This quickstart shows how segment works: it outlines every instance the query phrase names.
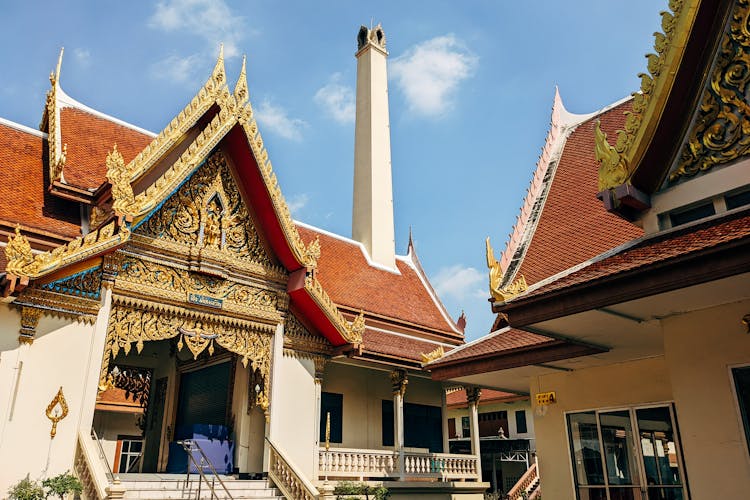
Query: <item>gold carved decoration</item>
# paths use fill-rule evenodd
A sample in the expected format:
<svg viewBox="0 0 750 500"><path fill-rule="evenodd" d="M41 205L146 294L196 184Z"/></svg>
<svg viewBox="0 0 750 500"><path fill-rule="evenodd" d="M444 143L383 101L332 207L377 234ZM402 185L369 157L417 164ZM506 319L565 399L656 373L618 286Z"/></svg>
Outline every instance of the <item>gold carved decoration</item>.
<svg viewBox="0 0 750 500"><path fill-rule="evenodd" d="M480 400L481 396L481 388L472 386L470 387L466 387L465 389L467 401L470 404L478 404Z"/></svg>
<svg viewBox="0 0 750 500"><path fill-rule="evenodd" d="M15 235L10 235L5 249L5 253L7 262L6 268L6 272L19 276L23 275L25 267L29 266L34 260L34 256L29 242L25 235L21 233L19 224L15 229Z"/></svg>
<svg viewBox="0 0 750 500"><path fill-rule="evenodd" d="M54 292L79 296L94 299L98 299L100 296L102 277L102 272L101 267L97 267L83 271L61 279L40 286L40 288Z"/></svg>
<svg viewBox="0 0 750 500"><path fill-rule="evenodd" d="M46 408L46 416L52 423L50 434L50 438L54 438L56 435L57 427L58 423L68 415L69 409L63 393L62 385L56 395Z"/></svg>
<svg viewBox="0 0 750 500"><path fill-rule="evenodd" d="M89 324L93 324L95 320L101 305L99 300L89 298L82 296L55 292L33 287L27 287L19 295L13 303L14 306L23 308L27 306L31 308L35 308L39 310L44 310L46 314L62 318L80 321Z"/></svg>
<svg viewBox="0 0 750 500"><path fill-rule="evenodd" d="M260 263L268 266L272 265L250 216L233 179L225 158L222 153L218 152L210 157L173 196L166 200L162 207L137 229L136 232L154 238L170 240L187 245L204 247L230 252L238 257Z"/></svg>
<svg viewBox="0 0 750 500"><path fill-rule="evenodd" d="M27 306L21 306L21 326L18 339L19 343L28 344L33 344L37 326L42 314L42 310L40 309Z"/></svg>
<svg viewBox="0 0 750 500"><path fill-rule="evenodd" d="M750 333L750 313L745 315L744 315L741 321L745 328L747 333Z"/></svg>
<svg viewBox="0 0 750 500"><path fill-rule="evenodd" d="M729 32L723 37L709 85L704 89L698 114L685 144L677 167L669 176L669 181L673 182L708 170L717 165L723 164L750 154L750 99L748 92L750 81L750 0L738 0L734 5L729 27Z"/></svg>
<svg viewBox="0 0 750 500"><path fill-rule="evenodd" d="M66 162L67 150L67 144L61 144L61 133L60 122L57 103L57 95L60 90L60 76L62 60L65 48L61 48L55 72L51 72L49 78L51 87L46 96L45 111L43 119L40 125L40 130L45 131L45 127L48 134L48 149L49 177L50 183L61 180L64 166Z"/></svg>
<svg viewBox="0 0 750 500"><path fill-rule="evenodd" d="M486 258L489 271L489 287L491 296L494 300L503 302L527 290L527 284L524 276L522 275L510 284L503 286L503 281L504 277L501 265L494 257L494 251L491 245L489 236L486 240Z"/></svg>
<svg viewBox="0 0 750 500"><path fill-rule="evenodd" d="M321 247L320 243L319 236L316 236L315 240L311 241L307 247L305 252L306 260L308 266L313 268L317 267L317 262L321 255Z"/></svg>
<svg viewBox="0 0 750 500"><path fill-rule="evenodd" d="M16 276L24 276L35 279L45 275L63 266L80 261L110 249L128 240L130 232L127 226L116 226L114 221L105 226L82 237L77 238L64 245L47 252L31 255L26 238L17 231L16 237L11 244L10 240L8 245L12 247L12 253L8 254L7 246L5 251L9 261L6 270Z"/></svg>
<svg viewBox="0 0 750 500"><path fill-rule="evenodd" d="M107 170L106 177L112 187L111 189L113 201L112 207L116 214L124 214L128 213L132 210L134 202L134 195L127 169L126 169L124 160L115 143L112 151L107 154L106 161Z"/></svg>
<svg viewBox="0 0 750 500"><path fill-rule="evenodd" d="M107 221L112 214L112 212L103 207L93 206L89 214L89 227L91 231L97 228Z"/></svg>
<svg viewBox="0 0 750 500"><path fill-rule="evenodd" d="M392 391L394 396L399 395L403 398L405 394L408 383L408 378L406 370L402 369L396 369L390 373L390 375L392 386Z"/></svg>
<svg viewBox="0 0 750 500"><path fill-rule="evenodd" d="M439 359L445 355L444 347L441 345L434 350L427 353L422 353L421 355L422 363L425 364Z"/></svg>
<svg viewBox="0 0 750 500"><path fill-rule="evenodd" d="M595 134L595 148L597 161L600 162L599 177L599 191L611 189L627 181L638 164L649 139L648 135L652 133L658 120L672 86L690 28L697 10L697 0L669 0L669 12L662 12L661 26L664 33L655 33L654 53L646 55L648 73L638 74L641 80L640 91L633 94L632 111L626 113L627 117L623 130L617 130L617 139L614 146L610 145L607 138L598 125Z"/></svg>
<svg viewBox="0 0 750 500"><path fill-rule="evenodd" d="M352 322L348 322L324 290L321 283L311 275L305 277L305 289L315 301L346 341L353 344L358 344L362 343L362 335L365 329L365 323L364 316L362 312Z"/></svg>
<svg viewBox="0 0 750 500"><path fill-rule="evenodd" d="M244 367L251 363L253 370L259 370L265 380L269 381L270 369L271 343L274 327L248 322L237 324L225 324L220 318L194 317L187 310L181 313L168 310L153 310L118 304L112 307L100 376L100 390L106 390L110 360L115 358L121 350L127 356L135 343L136 351L140 354L146 341L164 340L178 337L177 346L179 350L186 346L196 359L204 350L212 355L216 344L240 356Z"/></svg>
<svg viewBox="0 0 750 500"><path fill-rule="evenodd" d="M325 337L310 333L293 314L289 314L286 318L284 329L284 348L305 353L331 355L332 351L332 346Z"/></svg>

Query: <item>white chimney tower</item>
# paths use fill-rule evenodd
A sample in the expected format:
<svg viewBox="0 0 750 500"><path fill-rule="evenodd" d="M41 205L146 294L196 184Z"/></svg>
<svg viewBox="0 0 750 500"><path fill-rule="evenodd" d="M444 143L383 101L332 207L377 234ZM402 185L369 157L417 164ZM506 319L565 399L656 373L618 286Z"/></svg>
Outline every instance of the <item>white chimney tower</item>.
<svg viewBox="0 0 750 500"><path fill-rule="evenodd" d="M386 60L387 56L385 35L380 24L373 28L361 27L358 33L356 107L353 209L352 222L352 238L364 245L373 261L385 267L396 269L391 164L389 117Z"/></svg>

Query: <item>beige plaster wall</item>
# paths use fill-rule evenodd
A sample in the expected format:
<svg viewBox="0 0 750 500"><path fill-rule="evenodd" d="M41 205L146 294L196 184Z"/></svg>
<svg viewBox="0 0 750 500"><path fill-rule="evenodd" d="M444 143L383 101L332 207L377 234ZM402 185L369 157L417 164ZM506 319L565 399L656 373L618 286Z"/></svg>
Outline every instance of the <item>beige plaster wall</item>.
<svg viewBox="0 0 750 500"><path fill-rule="evenodd" d="M372 449L393 449L382 445L382 400L393 400L389 371L371 369L332 362L326 364L321 391L343 394L343 443L332 443L331 447ZM408 403L414 403L441 407L442 384L421 377L410 376L404 401Z"/></svg>
<svg viewBox="0 0 750 500"><path fill-rule="evenodd" d="M665 355L671 376L675 403L692 498L746 498L750 489L750 459L741 423L729 367L750 364L750 338L741 323L741 318L750 311L750 300L685 314L663 320L665 339Z"/></svg>
<svg viewBox="0 0 750 500"><path fill-rule="evenodd" d="M309 359L301 359L286 355L278 355L275 351L272 384L270 438L296 467L298 471L310 479L316 475L314 456L316 423L314 418L316 405L313 361Z"/></svg>
<svg viewBox="0 0 750 500"><path fill-rule="evenodd" d="M576 411L670 401L673 397L668 368L663 356L647 359L567 372L561 372L537 377L531 380L530 392L532 396L540 392L555 391L558 403L548 406L545 416L540 416L534 411L534 426L541 484L546 496L560 500L573 500L575 496L565 417L565 412ZM537 404L532 398L532 411Z"/></svg>
<svg viewBox="0 0 750 500"><path fill-rule="evenodd" d="M29 474L31 478L40 479L56 475L72 468L79 428L89 428L92 422L94 401L109 307L103 307L99 315L99 326L43 315L38 325L33 345L19 345L17 340L20 326L20 312L0 303L0 472L0 491L5 492L9 486ZM68 416L58 423L55 439L50 437L51 424L44 412L61 386L68 406ZM105 295L108 304L108 291Z"/></svg>

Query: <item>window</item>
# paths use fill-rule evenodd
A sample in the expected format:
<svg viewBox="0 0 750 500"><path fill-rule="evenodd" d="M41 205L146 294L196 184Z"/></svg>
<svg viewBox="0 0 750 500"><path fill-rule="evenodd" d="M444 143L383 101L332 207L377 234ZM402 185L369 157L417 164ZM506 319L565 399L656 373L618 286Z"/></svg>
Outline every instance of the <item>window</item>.
<svg viewBox="0 0 750 500"><path fill-rule="evenodd" d="M525 410L518 410L515 412L516 428L516 432L519 434L523 434L528 432L527 425L526 414Z"/></svg>
<svg viewBox="0 0 750 500"><path fill-rule="evenodd" d="M750 367L743 367L741 368L734 368L732 371L738 402L746 439L748 444L748 448L750 449Z"/></svg>
<svg viewBox="0 0 750 500"><path fill-rule="evenodd" d="M142 454L143 446L143 438L138 436L118 436L113 469L119 473L139 472L140 459Z"/></svg>
<svg viewBox="0 0 750 500"><path fill-rule="evenodd" d="M715 209L712 201L704 204L684 210L670 213L669 216L672 228L674 227L711 216L715 214Z"/></svg>
<svg viewBox="0 0 750 500"><path fill-rule="evenodd" d="M573 413L567 415L569 438L577 496L580 500L633 500L643 498L640 491L646 491L647 499L680 500L687 498L678 453L678 444L674 416L671 405L655 407Z"/></svg>
<svg viewBox="0 0 750 500"><path fill-rule="evenodd" d="M508 426L507 411L497 411L493 412L478 413L479 435L481 437L496 437L500 435L500 429L502 429L502 435L508 438Z"/></svg>
<svg viewBox="0 0 750 500"><path fill-rule="evenodd" d="M442 420L440 407L409 403L404 403L404 446L411 448L427 448L431 452L442 452ZM389 400L382 400L382 446L394 446L394 425L393 402Z"/></svg>
<svg viewBox="0 0 750 500"><path fill-rule="evenodd" d="M462 430L462 437L469 437L470 435L470 422L469 417L465 416L461 418Z"/></svg>
<svg viewBox="0 0 750 500"><path fill-rule="evenodd" d="M343 395L335 393L321 392L320 434L319 439L321 444L325 442L325 437L327 414L330 413L330 442L335 443L342 443L343 411Z"/></svg>
<svg viewBox="0 0 750 500"><path fill-rule="evenodd" d="M750 190L740 192L726 195L725 200L727 210L729 210L750 204Z"/></svg>
<svg viewBox="0 0 750 500"><path fill-rule="evenodd" d="M451 418L449 419L448 420L448 428L449 438L455 438L457 437L456 424L456 420L455 418Z"/></svg>

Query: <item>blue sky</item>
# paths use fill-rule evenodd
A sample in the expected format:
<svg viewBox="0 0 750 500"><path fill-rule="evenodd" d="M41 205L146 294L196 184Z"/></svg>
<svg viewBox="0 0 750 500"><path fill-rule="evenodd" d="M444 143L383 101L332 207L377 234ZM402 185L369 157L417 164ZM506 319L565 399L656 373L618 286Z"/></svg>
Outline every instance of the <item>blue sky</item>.
<svg viewBox="0 0 750 500"><path fill-rule="evenodd" d="M467 338L486 334L492 322L487 296L484 237L491 236L498 256L516 218L546 134L556 84L568 111L587 114L627 95L639 87L638 72L643 72L666 1L638 0L619 2L601 0L516 2L506 1L292 1L166 0L162 2L83 1L79 2L4 2L0 27L0 116L34 128L39 125L46 91L61 46L66 47L61 79L64 91L84 104L157 133L191 98L209 75L221 41L225 44L227 72L232 85L239 72L242 54L247 54L250 94L272 162L296 219L346 236L350 236L353 146L353 94L356 71L356 34L360 25L381 22L387 37L396 241L398 253L404 254L411 225L420 261L454 318L464 309L468 317Z"/></svg>

